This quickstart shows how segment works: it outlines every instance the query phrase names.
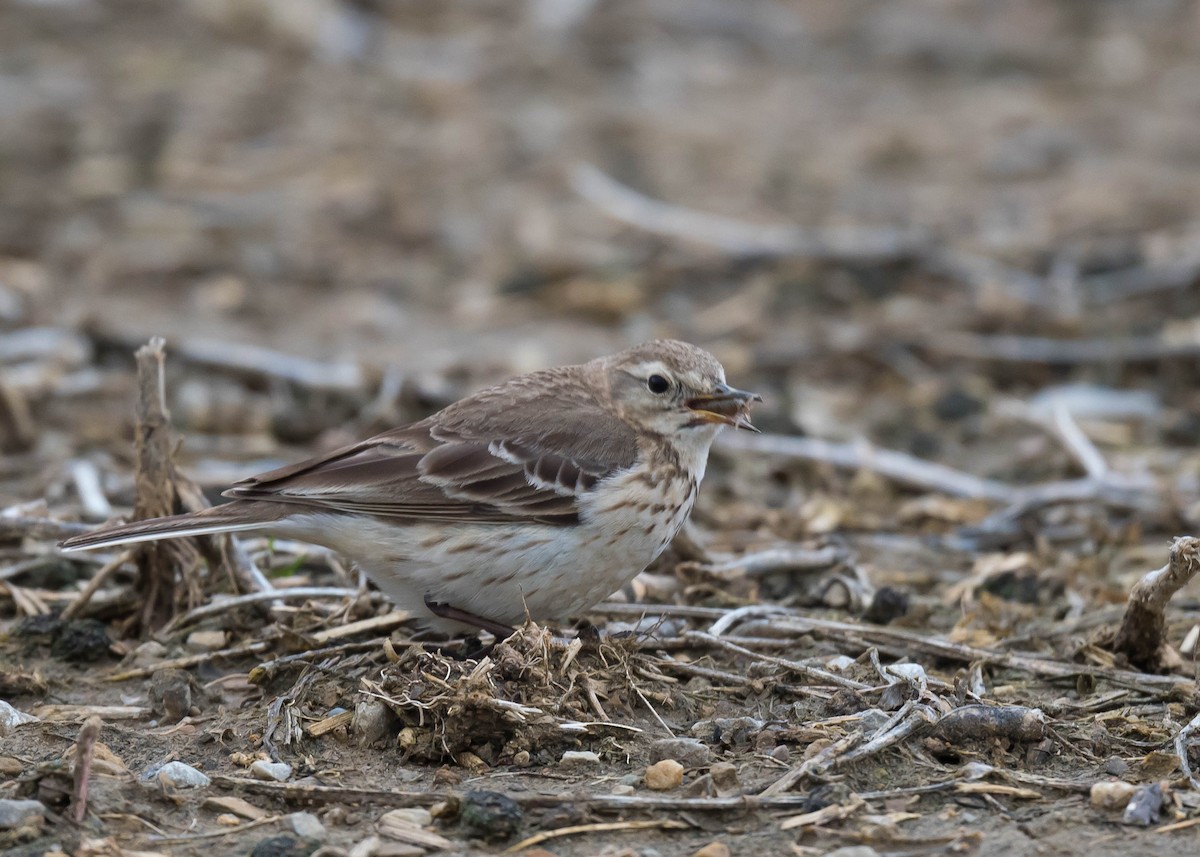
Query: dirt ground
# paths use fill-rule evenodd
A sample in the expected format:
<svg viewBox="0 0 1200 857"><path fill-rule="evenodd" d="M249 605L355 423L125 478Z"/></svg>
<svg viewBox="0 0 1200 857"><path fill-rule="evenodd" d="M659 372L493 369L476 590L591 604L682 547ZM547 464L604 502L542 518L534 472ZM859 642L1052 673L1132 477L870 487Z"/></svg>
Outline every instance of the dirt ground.
<svg viewBox="0 0 1200 857"><path fill-rule="evenodd" d="M1120 632L1130 590L1154 568L1191 577L1200 504L1200 4L1167 0L1092 2L681 0L434 3L333 0L0 0L0 699L39 720L0 728L0 802L40 799L46 814L0 829L3 854L494 854L515 846L528 855L857 854L1195 854L1200 827L1196 649L1200 610L1194 583L1175 592L1151 646ZM428 414L474 388L521 371L593 357L654 336L686 338L715 352L735 385L763 392L756 434L719 441L686 538L613 600L567 628L527 628L487 653L434 649L337 557L296 543L246 539L240 544L280 593L245 603L232 556L179 555L172 624L146 628L134 562L119 552L61 555L57 540L134 508L135 349L153 336L166 337L166 388L181 469L213 501L231 481ZM208 785L183 789L155 773L174 760L205 773ZM282 781L256 778L255 761L290 765ZM87 805L71 792L91 746Z"/></svg>

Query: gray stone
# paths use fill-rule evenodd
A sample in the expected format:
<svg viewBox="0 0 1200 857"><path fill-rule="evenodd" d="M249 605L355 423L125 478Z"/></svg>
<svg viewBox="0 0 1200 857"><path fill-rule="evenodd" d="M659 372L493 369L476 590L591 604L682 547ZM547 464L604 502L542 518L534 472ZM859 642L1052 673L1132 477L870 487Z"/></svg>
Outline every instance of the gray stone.
<svg viewBox="0 0 1200 857"><path fill-rule="evenodd" d="M650 762L656 762L666 759L673 759L678 761L687 768L698 768L706 766L710 763L712 755L711 750L699 740L690 738L667 738L655 741L650 747Z"/></svg>
<svg viewBox="0 0 1200 857"><path fill-rule="evenodd" d="M157 768L152 768L143 775L143 780L156 780L163 784L176 789L189 788L204 788L211 784L211 779L198 770L180 761L171 761Z"/></svg>
<svg viewBox="0 0 1200 857"><path fill-rule="evenodd" d="M283 782L290 778L292 774L292 767L286 763L280 762L268 762L264 760L257 760L250 766L250 773L252 777L261 780Z"/></svg>
<svg viewBox="0 0 1200 857"><path fill-rule="evenodd" d="M296 812L289 816L290 827L299 836L306 839L323 840L327 833L322 823L314 814L307 812Z"/></svg>
<svg viewBox="0 0 1200 857"><path fill-rule="evenodd" d="M0 830L16 828L26 821L40 816L44 819L47 809L39 800L0 799Z"/></svg>
<svg viewBox="0 0 1200 857"><path fill-rule="evenodd" d="M0 737L7 736L12 730L21 725L38 721L39 718L21 711L4 701L0 700Z"/></svg>

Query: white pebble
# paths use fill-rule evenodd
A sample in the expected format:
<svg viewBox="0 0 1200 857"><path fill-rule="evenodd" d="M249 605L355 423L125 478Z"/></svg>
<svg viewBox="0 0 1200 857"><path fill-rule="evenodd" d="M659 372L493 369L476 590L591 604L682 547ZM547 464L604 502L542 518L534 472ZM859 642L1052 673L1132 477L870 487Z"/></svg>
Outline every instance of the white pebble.
<svg viewBox="0 0 1200 857"><path fill-rule="evenodd" d="M280 762L268 762L264 760L256 760L249 769L252 777L262 780L283 782L289 779L292 774L292 767L286 763Z"/></svg>
<svg viewBox="0 0 1200 857"><path fill-rule="evenodd" d="M599 764L601 760L597 753L590 751L582 751L568 750L563 753L561 759L560 764L565 765L574 765Z"/></svg>
<svg viewBox="0 0 1200 857"><path fill-rule="evenodd" d="M180 761L171 761L157 769L151 769L146 779L156 779L164 785L174 788L203 788L208 786L211 781L209 777L200 771Z"/></svg>
<svg viewBox="0 0 1200 857"><path fill-rule="evenodd" d="M322 823L314 814L307 812L295 812L288 817L293 831L300 837L321 840L325 838L326 832Z"/></svg>

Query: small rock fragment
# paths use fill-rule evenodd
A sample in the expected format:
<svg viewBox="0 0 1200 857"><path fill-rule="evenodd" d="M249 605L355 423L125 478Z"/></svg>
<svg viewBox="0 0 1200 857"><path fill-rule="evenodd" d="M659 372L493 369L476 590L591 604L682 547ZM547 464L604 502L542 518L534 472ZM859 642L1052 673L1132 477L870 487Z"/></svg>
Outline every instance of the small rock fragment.
<svg viewBox="0 0 1200 857"><path fill-rule="evenodd" d="M20 711L7 702L0 700L0 737L6 737L12 730L21 725L39 721L36 716Z"/></svg>
<svg viewBox="0 0 1200 857"><path fill-rule="evenodd" d="M225 631L217 630L202 630L193 632L186 637L185 646L189 651L199 653L219 650L225 647L227 640Z"/></svg>
<svg viewBox="0 0 1200 857"><path fill-rule="evenodd" d="M823 857L879 857L879 853L873 847L862 845L855 845L853 846L844 846L828 852Z"/></svg>
<svg viewBox="0 0 1200 857"><path fill-rule="evenodd" d="M649 748L651 762L657 762L666 759L675 759L688 768L699 768L707 766L711 761L712 753L709 747L695 738L677 738L656 739Z"/></svg>
<svg viewBox="0 0 1200 857"><path fill-rule="evenodd" d="M522 814L519 806L516 802L504 795L492 792L480 791L470 791L464 796L461 809L461 823L464 831L469 837L483 840L487 842L497 842L511 838L518 830L522 820Z"/></svg>
<svg viewBox="0 0 1200 857"><path fill-rule="evenodd" d="M712 842L695 851L692 857L730 857L731 852L728 846L721 842Z"/></svg>
<svg viewBox="0 0 1200 857"><path fill-rule="evenodd" d="M1100 809L1111 811L1123 810L1138 788L1134 784L1118 781L1095 782L1090 789L1090 801L1093 806Z"/></svg>
<svg viewBox="0 0 1200 857"><path fill-rule="evenodd" d="M477 776L487 772L490 766L476 753L467 750L461 752L455 757L455 761L461 766L466 769L472 774Z"/></svg>
<svg viewBox="0 0 1200 857"><path fill-rule="evenodd" d="M289 764L282 762L270 762L260 759L252 763L249 770L250 775L259 780L283 782L290 778L292 774L292 768Z"/></svg>
<svg viewBox="0 0 1200 857"><path fill-rule="evenodd" d="M1124 776L1129 770L1129 764L1124 760L1118 757L1111 757L1106 761L1105 768L1105 773L1116 777Z"/></svg>
<svg viewBox="0 0 1200 857"><path fill-rule="evenodd" d="M691 734L697 738L708 743L719 743L728 746L739 746L749 744L752 739L764 726L764 722L755 718L747 717L738 717L734 718L720 718L698 721L691 729Z"/></svg>
<svg viewBox="0 0 1200 857"><path fill-rule="evenodd" d="M152 768L143 776L143 780L156 780L161 784L168 787L177 789L188 788L203 788L209 786L211 779L195 768L180 761L171 761L157 768Z"/></svg>
<svg viewBox="0 0 1200 857"><path fill-rule="evenodd" d="M621 783L618 783L612 787L611 794L618 796L626 796L635 794L636 790L633 786Z"/></svg>
<svg viewBox="0 0 1200 857"><path fill-rule="evenodd" d="M728 762L716 762L711 765L709 773L719 796L727 796L741 793L741 787L735 766Z"/></svg>
<svg viewBox="0 0 1200 857"><path fill-rule="evenodd" d="M397 719L393 711L382 701L373 698L358 702L355 706L354 717L352 722L354 731L364 745L371 745L391 735L395 730Z"/></svg>
<svg viewBox="0 0 1200 857"><path fill-rule="evenodd" d="M682 784L684 768L678 761L671 759L664 759L648 767L645 773L644 780L647 787L653 790L662 791L673 789Z"/></svg>
<svg viewBox="0 0 1200 857"><path fill-rule="evenodd" d="M413 815L411 809L402 809L386 812L376 823L377 830L381 835L390 839L432 850L443 850L452 847L452 842L436 833L425 829L423 824L414 823L414 821L432 821L431 814L426 811L423 816Z"/></svg>
<svg viewBox="0 0 1200 857"><path fill-rule="evenodd" d="M6 830L18 827L30 820L40 817L44 819L47 809L41 801L34 800L0 799L0 830Z"/></svg>
<svg viewBox="0 0 1200 857"><path fill-rule="evenodd" d="M163 714L164 722L173 724L192 713L196 707L195 702L201 693L200 689L193 676L184 670L169 668L155 671L150 679L149 697L154 710Z"/></svg>
<svg viewBox="0 0 1200 857"><path fill-rule="evenodd" d="M563 766L578 765L586 765L599 764L601 760L598 754L592 751L582 751L568 750L563 753L560 762Z"/></svg>
<svg viewBox="0 0 1200 857"><path fill-rule="evenodd" d="M290 826L295 833L302 838L317 840L324 840L326 833L323 823L313 814L308 812L294 812L289 817Z"/></svg>
<svg viewBox="0 0 1200 857"><path fill-rule="evenodd" d="M299 839L286 835L278 835L259 841L250 853L250 857L307 857L319 848L321 843L315 840Z"/></svg>
<svg viewBox="0 0 1200 857"><path fill-rule="evenodd" d="M21 775L23 769L23 765L21 761L13 757L4 756L0 756L0 776L8 777Z"/></svg>
<svg viewBox="0 0 1200 857"><path fill-rule="evenodd" d="M389 811L381 818L392 818L419 827L426 827L432 825L433 821L432 813L427 809L420 807L413 807L409 808L401 808Z"/></svg>
<svg viewBox="0 0 1200 857"><path fill-rule="evenodd" d="M151 640L141 644L134 650L132 666L143 668L151 666L165 659L168 653L166 646L156 641Z"/></svg>
<svg viewBox="0 0 1200 857"><path fill-rule="evenodd" d="M1162 784L1156 783L1151 785L1139 787L1129 801L1124 811L1122 819L1123 823L1146 827L1158 822L1164 799Z"/></svg>
<svg viewBox="0 0 1200 857"><path fill-rule="evenodd" d="M229 796L209 797L203 803L204 808L230 813L248 820L257 820L267 817L269 813L241 798Z"/></svg>

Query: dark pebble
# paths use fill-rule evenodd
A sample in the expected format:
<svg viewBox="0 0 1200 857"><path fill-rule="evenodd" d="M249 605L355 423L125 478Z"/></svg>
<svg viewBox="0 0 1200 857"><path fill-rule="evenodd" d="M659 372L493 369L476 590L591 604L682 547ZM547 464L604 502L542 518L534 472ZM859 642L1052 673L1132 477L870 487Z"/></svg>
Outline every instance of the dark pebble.
<svg viewBox="0 0 1200 857"><path fill-rule="evenodd" d="M56 658L72 662L93 662L111 655L110 648L111 643L106 625L96 619L85 619L66 622L55 637L51 645L51 654Z"/></svg>
<svg viewBox="0 0 1200 857"><path fill-rule="evenodd" d="M891 586L884 586L877 590L871 603L863 615L864 620L876 624L885 625L898 618L905 615L909 610L910 602L908 593Z"/></svg>
<svg viewBox="0 0 1200 857"><path fill-rule="evenodd" d="M283 835L278 835L259 841L250 853L250 857L308 857L322 846L317 839L299 838Z"/></svg>
<svg viewBox="0 0 1200 857"><path fill-rule="evenodd" d="M461 822L464 833L471 838L492 842L504 841L515 835L521 826L522 813L518 804L506 796L498 793L482 791L472 791L465 794L461 809Z"/></svg>
<svg viewBox="0 0 1200 857"><path fill-rule="evenodd" d="M949 422L957 421L980 412L984 409L984 403L978 398L967 393L960 389L952 389L937 399L933 406L934 413L939 419Z"/></svg>

